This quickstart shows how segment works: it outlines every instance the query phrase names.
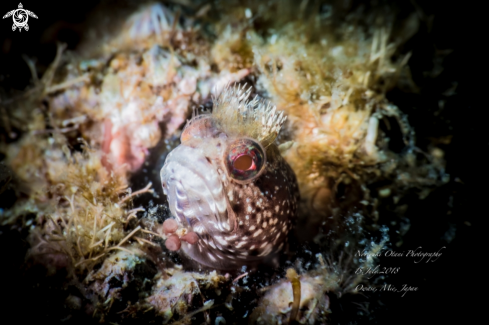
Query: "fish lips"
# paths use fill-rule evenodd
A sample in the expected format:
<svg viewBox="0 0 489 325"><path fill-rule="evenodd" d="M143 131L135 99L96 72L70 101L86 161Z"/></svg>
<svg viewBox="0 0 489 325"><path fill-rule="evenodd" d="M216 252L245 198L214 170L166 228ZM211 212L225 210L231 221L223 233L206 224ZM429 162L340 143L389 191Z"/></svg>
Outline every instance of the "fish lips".
<svg viewBox="0 0 489 325"><path fill-rule="evenodd" d="M185 145L180 145L169 154L160 173L164 193L167 195L171 214L175 216L182 225L189 227L199 235L220 233L233 231L234 223L229 221L227 211L228 203L224 189L223 179L216 166L212 162L201 150Z"/></svg>

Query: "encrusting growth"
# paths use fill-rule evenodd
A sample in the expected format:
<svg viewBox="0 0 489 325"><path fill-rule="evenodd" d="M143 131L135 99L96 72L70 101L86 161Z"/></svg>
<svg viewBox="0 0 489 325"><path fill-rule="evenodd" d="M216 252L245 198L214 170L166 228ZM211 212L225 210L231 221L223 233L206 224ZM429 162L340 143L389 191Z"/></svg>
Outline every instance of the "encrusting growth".
<svg viewBox="0 0 489 325"><path fill-rule="evenodd" d="M355 286L368 279L353 272L359 267L374 267L376 260L351 257L356 249L379 253L387 243L386 233L396 233L400 242L410 223L400 203L408 197L425 196L435 187L447 181L442 150L433 144L431 153L416 148L414 134L406 115L385 96L396 85L413 86L407 64L410 54L400 52L403 43L415 33L419 23L415 14L399 25L389 10L362 11L349 1L347 9L314 1L248 1L244 4L212 2L193 8L185 1L145 4L130 12L115 15L114 34L108 31L109 20L90 21L79 48L67 54L60 45L53 63L39 79L33 59L25 58L32 75L32 86L17 96L0 100L1 134L0 150L8 173L0 170L0 195L15 182L17 201L9 208L0 210L0 226L23 228L28 235L30 261L41 263L53 272L67 269L66 287L76 286L81 295L66 300L101 321L122 323L134 317L178 324L244 321L259 324L328 323L330 310L329 294L354 293ZM281 279L253 268L266 264L276 267ZM387 203L396 216L378 216ZM209 112L200 114L197 108L214 100ZM180 267L180 251L194 261ZM190 267L212 269L206 272L191 272ZM394 140L399 143L399 152L391 148Z"/></svg>
<svg viewBox="0 0 489 325"><path fill-rule="evenodd" d="M85 147L84 152L69 155L68 151L58 152L55 145L49 149L51 154L60 153L57 161L49 161L46 166L50 187L48 201L52 200L58 203L52 205L54 210L38 210L35 221L37 226L31 234L33 245L30 253L36 258L60 261L66 260L67 265L75 268L88 269L113 250L126 250L125 245L130 240L136 240L142 242L149 242L136 234L141 231L141 226L137 226L133 229L127 227L129 222L135 218L137 212L145 210L141 208L130 209L130 205L134 197L141 194L153 192L150 184L141 190L133 192L128 187L124 176L116 170L109 172L101 164L100 155ZM61 267L56 262L50 265Z"/></svg>

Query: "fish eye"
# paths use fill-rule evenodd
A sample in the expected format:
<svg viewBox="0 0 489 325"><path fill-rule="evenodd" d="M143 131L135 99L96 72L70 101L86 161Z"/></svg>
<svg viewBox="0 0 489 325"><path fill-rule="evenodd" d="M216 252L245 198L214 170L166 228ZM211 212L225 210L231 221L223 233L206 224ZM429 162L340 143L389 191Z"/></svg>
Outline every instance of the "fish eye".
<svg viewBox="0 0 489 325"><path fill-rule="evenodd" d="M245 184L250 182L257 178L264 170L266 162L266 154L264 148L257 142L251 139L246 138L242 138L236 140L230 144L229 144L225 153L225 160L227 172L229 176L239 183Z"/></svg>
<svg viewBox="0 0 489 325"><path fill-rule="evenodd" d="M249 169L253 166L253 160L251 156L249 155L242 155L235 159L233 163L233 167L241 171L245 171Z"/></svg>

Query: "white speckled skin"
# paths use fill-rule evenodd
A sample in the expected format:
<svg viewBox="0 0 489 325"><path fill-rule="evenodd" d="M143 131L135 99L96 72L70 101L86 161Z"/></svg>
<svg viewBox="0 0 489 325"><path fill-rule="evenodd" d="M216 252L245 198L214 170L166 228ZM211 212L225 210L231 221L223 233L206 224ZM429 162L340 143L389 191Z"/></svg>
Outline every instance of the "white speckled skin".
<svg viewBox="0 0 489 325"><path fill-rule="evenodd" d="M264 172L247 184L239 184L226 174L223 156L229 143L240 137L216 123L211 116L197 116L201 121L194 122L190 121L185 132L191 135L169 154L161 171L161 178L164 192L167 196L171 213L182 226L197 233L199 237L198 243L191 245L182 241L182 249L192 259L204 265L219 269L235 269L243 265L255 265L283 248L289 231L296 214L297 202L299 196L296 178L290 167L280 155L275 144L270 144L266 150L266 164ZM205 124L200 122L206 118Z"/></svg>

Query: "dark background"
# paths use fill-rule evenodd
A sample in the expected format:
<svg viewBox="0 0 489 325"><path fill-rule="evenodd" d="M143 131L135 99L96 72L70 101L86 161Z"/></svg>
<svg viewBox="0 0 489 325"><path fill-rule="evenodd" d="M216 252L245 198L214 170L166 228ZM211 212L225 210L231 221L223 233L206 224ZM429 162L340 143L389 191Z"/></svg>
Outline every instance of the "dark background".
<svg viewBox="0 0 489 325"><path fill-rule="evenodd" d="M406 113L416 132L417 145L423 148L435 137L452 136L451 143L439 145L444 150L450 182L434 191L424 201L417 201L408 211L411 227L400 250L415 249L420 246L427 252L437 251L444 246L443 255L434 263L414 264L412 259L384 258L381 265L401 266L401 272L387 281L397 286L406 284L420 288L418 292L408 293L403 297L392 293L368 296L350 296L332 301L340 309L333 310L332 321L341 324L392 323L446 324L471 323L478 320L477 315L487 308L476 294L484 297L487 284L483 262L487 255L485 241L488 235L482 221L489 216L485 207L487 200L487 132L489 128L486 117L488 108L483 98L488 91L485 86L487 36L482 34L486 18L476 14L483 11L477 4L466 1L453 4L442 1L421 2L401 1L397 5L404 10L413 11L417 5L426 17L433 17L431 30L427 21L422 22L419 32L404 47L414 53L409 62L413 78L420 90L416 94L394 90L387 96ZM37 58L40 71L53 61L57 40L68 44L68 49L74 49L79 41L87 15L100 2L92 0L79 1L23 1L24 8L34 12L39 18L29 18L30 31L12 32L12 17L0 21L0 85L6 92L0 94L4 100L12 90L23 90L29 84L30 72L21 54ZM64 306L64 300L46 290L40 291L36 287L43 272L26 271L23 265L25 252L28 246L19 230L0 227L1 272L0 277L2 324L24 324L37 322L60 323L58 310ZM431 75L437 50L454 50L443 59L443 71L435 77ZM357 316L359 308L355 303L370 300L377 302L372 304L373 320ZM2 16L18 6L18 0L0 2L0 12ZM454 95L447 97L442 94L457 83ZM446 101L442 110L437 103L442 99ZM80 323L90 322L90 318L83 318Z"/></svg>

